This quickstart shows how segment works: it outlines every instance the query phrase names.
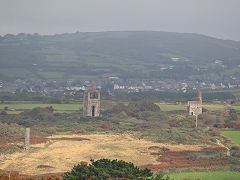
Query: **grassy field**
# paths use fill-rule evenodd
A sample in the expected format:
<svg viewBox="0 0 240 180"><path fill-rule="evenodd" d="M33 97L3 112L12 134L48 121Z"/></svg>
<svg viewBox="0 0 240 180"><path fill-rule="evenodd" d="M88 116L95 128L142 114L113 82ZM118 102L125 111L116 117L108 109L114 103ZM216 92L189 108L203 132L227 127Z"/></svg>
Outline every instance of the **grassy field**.
<svg viewBox="0 0 240 180"><path fill-rule="evenodd" d="M6 111L10 114L17 114L24 110L31 109L38 107L45 108L43 107L48 107L52 106L54 109L54 110L58 112L73 111L80 110L78 109L82 108L82 104L0 104L0 110L3 110L6 106L8 107L8 111Z"/></svg>
<svg viewBox="0 0 240 180"><path fill-rule="evenodd" d="M0 104L0 110L3 110L6 105L7 105L9 113L11 110L11 114L17 114L18 111L20 111L28 109L32 109L37 107L41 107L42 108L51 106L53 107L55 111L75 111L80 109L81 107L82 109L82 104L50 104L32 103L33 104L20 103L16 102L16 104ZM163 112L164 111L169 111L182 110L186 110L187 112L187 104L173 104L161 103L157 103L157 104ZM224 109L225 106L220 104L204 104L206 105L202 106L211 111L212 110L220 110ZM238 107L239 106L235 106L234 108ZM240 105L239 108L240 110ZM14 112L15 111L17 112Z"/></svg>
<svg viewBox="0 0 240 180"><path fill-rule="evenodd" d="M204 180L239 180L240 178L240 172L226 171L216 171L214 172L194 172L178 173L170 174L169 176L175 180L182 180L184 179L195 180L199 179Z"/></svg>
<svg viewBox="0 0 240 180"><path fill-rule="evenodd" d="M162 111L167 111L182 110L187 110L187 104L178 104L180 105L176 104L169 104L161 103L157 103L157 104L160 108Z"/></svg>
<svg viewBox="0 0 240 180"><path fill-rule="evenodd" d="M38 74L45 78L62 78L64 75L64 73L60 72L38 72Z"/></svg>
<svg viewBox="0 0 240 180"><path fill-rule="evenodd" d="M204 104L204 101L203 103L203 107L210 111L221 110L223 110L225 107L225 105L219 104Z"/></svg>
<svg viewBox="0 0 240 180"><path fill-rule="evenodd" d="M221 131L221 133L222 135L227 137L231 139L233 141L238 144L240 144L240 131Z"/></svg>
<svg viewBox="0 0 240 180"><path fill-rule="evenodd" d="M16 78L22 78L35 77L35 75L30 71L24 68L3 68L5 69L0 69L0 74L2 74L7 77ZM12 73L9 73L10 72Z"/></svg>
<svg viewBox="0 0 240 180"><path fill-rule="evenodd" d="M240 106L231 106L236 110L240 110Z"/></svg>

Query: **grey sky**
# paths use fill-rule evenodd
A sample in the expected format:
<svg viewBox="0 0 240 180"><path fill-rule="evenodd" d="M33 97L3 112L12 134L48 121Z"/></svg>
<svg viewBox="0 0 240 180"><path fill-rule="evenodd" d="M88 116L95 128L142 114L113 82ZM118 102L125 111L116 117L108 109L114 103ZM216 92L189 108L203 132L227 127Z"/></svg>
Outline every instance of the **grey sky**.
<svg viewBox="0 0 240 180"><path fill-rule="evenodd" d="M134 30L153 30L160 31L183 32L199 33L225 39L240 40L240 0L0 0L0 35L11 33L16 34L22 32L29 33L50 34L71 32L106 31Z"/></svg>

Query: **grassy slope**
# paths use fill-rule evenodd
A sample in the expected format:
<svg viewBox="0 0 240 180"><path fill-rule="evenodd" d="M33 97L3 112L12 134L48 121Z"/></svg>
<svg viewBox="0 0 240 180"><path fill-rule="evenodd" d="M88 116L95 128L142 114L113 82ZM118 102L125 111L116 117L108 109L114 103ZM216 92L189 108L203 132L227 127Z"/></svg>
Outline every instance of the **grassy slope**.
<svg viewBox="0 0 240 180"><path fill-rule="evenodd" d="M192 34L173 33L165 32L113 32L91 33L79 33L50 36L30 36L22 37L14 36L8 39L6 38L0 39L0 59L5 59L0 64L0 74L2 78L26 78L31 77L54 78L74 77L84 75L92 76L96 77L110 75L125 75L130 72L140 79L139 75L145 77L151 72L159 72L160 64L164 64L169 63L178 66L178 70L182 76L193 73L194 72L186 72L185 65L200 64L208 66L213 63L214 59L219 59L220 56L222 60L231 59L233 64L240 58L240 52L235 50L240 48L240 43L231 41L226 41L200 35ZM179 57L179 62L172 62L170 58ZM225 73L230 74L240 69L240 67ZM141 73L136 75L136 71ZM43 73L41 69L45 69Z"/></svg>
<svg viewBox="0 0 240 180"><path fill-rule="evenodd" d="M221 131L222 135L228 137L229 138L236 143L240 145L240 131Z"/></svg>
<svg viewBox="0 0 240 180"><path fill-rule="evenodd" d="M177 173L171 174L169 175L170 177L175 179L176 180L182 180L184 179L195 180L199 179L204 180L239 180L240 178L240 172L224 171L217 171L215 172L195 172Z"/></svg>

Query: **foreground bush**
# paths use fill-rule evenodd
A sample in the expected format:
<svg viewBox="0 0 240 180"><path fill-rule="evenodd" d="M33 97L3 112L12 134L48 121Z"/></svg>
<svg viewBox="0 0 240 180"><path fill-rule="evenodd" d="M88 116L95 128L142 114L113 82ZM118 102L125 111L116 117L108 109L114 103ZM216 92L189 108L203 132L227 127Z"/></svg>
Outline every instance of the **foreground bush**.
<svg viewBox="0 0 240 180"><path fill-rule="evenodd" d="M140 170L139 168L133 165L133 163L129 163L121 160L112 160L112 161L108 159L101 159L96 161L92 160L91 159L91 164L88 165L84 163L79 164L74 166L71 172L68 172L63 175L63 179L66 180L71 180L84 179L82 180L89 179L96 180L100 179L119 178L127 178L131 179L144 178L150 177L154 174L148 169Z"/></svg>

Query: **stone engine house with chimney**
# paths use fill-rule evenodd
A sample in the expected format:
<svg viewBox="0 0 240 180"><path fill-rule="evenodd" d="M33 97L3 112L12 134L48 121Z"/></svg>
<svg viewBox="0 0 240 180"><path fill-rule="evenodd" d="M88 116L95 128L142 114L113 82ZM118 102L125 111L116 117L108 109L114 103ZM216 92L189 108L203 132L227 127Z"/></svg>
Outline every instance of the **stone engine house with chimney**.
<svg viewBox="0 0 240 180"><path fill-rule="evenodd" d="M96 90L96 85L94 82L92 85L92 88L89 89L84 92L83 103L83 115L85 116L98 117L100 114L100 92Z"/></svg>
<svg viewBox="0 0 240 180"><path fill-rule="evenodd" d="M199 90L198 97L199 98L192 100L188 101L188 109L189 115L192 115L197 116L201 114L202 114L202 94Z"/></svg>

